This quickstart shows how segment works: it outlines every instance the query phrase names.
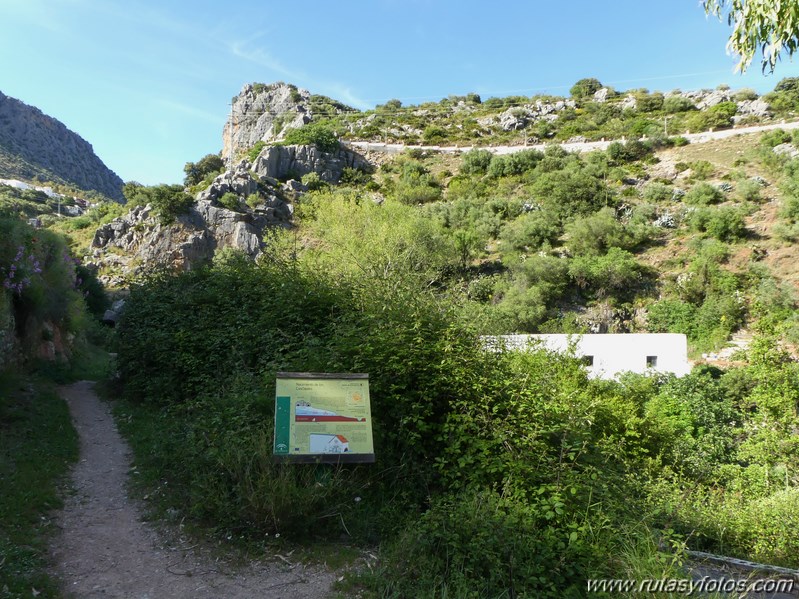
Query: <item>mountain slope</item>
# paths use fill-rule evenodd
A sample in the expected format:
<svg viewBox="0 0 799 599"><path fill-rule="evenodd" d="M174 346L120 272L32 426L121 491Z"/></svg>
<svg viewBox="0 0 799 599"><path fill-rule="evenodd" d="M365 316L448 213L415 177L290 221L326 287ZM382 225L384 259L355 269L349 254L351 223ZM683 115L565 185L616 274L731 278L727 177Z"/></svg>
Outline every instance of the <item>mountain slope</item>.
<svg viewBox="0 0 799 599"><path fill-rule="evenodd" d="M37 109L0 92L0 178L12 178L28 180L47 181L70 184L84 190L93 190L118 201L125 201L121 191L123 181L97 157L90 144L59 121L46 115Z"/></svg>

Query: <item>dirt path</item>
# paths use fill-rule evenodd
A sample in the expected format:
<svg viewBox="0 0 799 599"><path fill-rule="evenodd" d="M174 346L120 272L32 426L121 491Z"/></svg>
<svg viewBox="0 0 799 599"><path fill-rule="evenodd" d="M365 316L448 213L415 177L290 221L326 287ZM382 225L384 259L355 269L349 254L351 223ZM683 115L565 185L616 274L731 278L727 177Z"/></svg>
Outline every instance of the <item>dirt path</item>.
<svg viewBox="0 0 799 599"><path fill-rule="evenodd" d="M180 545L181 539L168 539L149 524L142 522L142 508L127 496L126 487L131 458L130 450L117 431L108 407L97 398L90 382L81 382L59 389L70 409L75 426L80 436L80 460L73 472L72 481L75 493L68 497L55 522L63 531L54 539L51 550L65 594L80 598L134 598L141 599L206 598L235 599L256 598L316 599L330 596L333 574L317 568L279 563L253 563L238 568L201 550Z"/></svg>

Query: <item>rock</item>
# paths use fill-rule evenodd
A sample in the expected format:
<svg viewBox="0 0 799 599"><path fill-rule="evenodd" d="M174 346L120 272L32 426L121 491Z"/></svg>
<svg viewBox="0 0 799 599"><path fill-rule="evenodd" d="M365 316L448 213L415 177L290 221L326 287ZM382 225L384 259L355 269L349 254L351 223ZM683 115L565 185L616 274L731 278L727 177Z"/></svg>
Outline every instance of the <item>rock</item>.
<svg viewBox="0 0 799 599"><path fill-rule="evenodd" d="M334 152L324 152L313 146L285 146L278 145L265 147L255 160L252 170L259 176L276 179L298 178L315 171L323 181L334 183L338 182L345 167L367 170L371 169L371 165L359 154L343 147Z"/></svg>
<svg viewBox="0 0 799 599"><path fill-rule="evenodd" d="M604 87L595 92L593 96L593 100L598 103L602 103L606 102L610 93L610 88Z"/></svg>
<svg viewBox="0 0 799 599"><path fill-rule="evenodd" d="M120 315L114 311L109 309L105 311L102 319L102 323L110 326L115 327L119 319Z"/></svg>
<svg viewBox="0 0 799 599"><path fill-rule="evenodd" d="M513 108L501 113L498 118L498 124L503 131L510 131L521 130L527 125L528 121L526 117L529 113L522 109Z"/></svg>
<svg viewBox="0 0 799 599"><path fill-rule="evenodd" d="M233 248L252 258L259 256L262 250L264 233L269 227L289 227L293 217L293 208L279 196L277 190L267 183L258 181L248 169L249 162L241 162L234 171L223 173L208 188L197 195L198 199L185 214L178 216L173 224L165 226L154 215L150 206L136 207L127 214L97 229L92 244L92 255L86 258L87 263L101 267L99 279L109 286L119 286L127 277L141 273L156 265L178 270L189 270L210 261L220 248ZM218 205L218 199L226 193L236 193L242 201L248 195L257 193L262 202L254 209L231 210ZM111 314L105 313L109 323L116 322Z"/></svg>
<svg viewBox="0 0 799 599"><path fill-rule="evenodd" d="M737 122L748 116L752 116L760 118L768 117L771 113L769 104L765 101L761 99L756 99L754 100L746 100L737 103L737 114L733 117L733 121Z"/></svg>
<svg viewBox="0 0 799 599"><path fill-rule="evenodd" d="M96 156L91 145L59 121L44 114L38 109L0 93L0 178L33 180L37 178L71 185L86 190L94 190L120 202L125 201L122 191L123 181Z"/></svg>
<svg viewBox="0 0 799 599"><path fill-rule="evenodd" d="M217 201L225 194L231 192L244 199L259 191L259 182L253 178L250 172L250 163L245 160L235 166L234 170L225 172L217 176L208 188L198 193L196 197L198 201Z"/></svg>
<svg viewBox="0 0 799 599"><path fill-rule="evenodd" d="M560 100L553 102L546 102L538 100L533 104L527 104L517 107L510 108L497 115L478 118L477 123L484 127L490 127L498 125L505 131L510 131L522 129L530 123L541 121L555 121L558 117L558 113L568 108L576 108L576 103L572 100Z"/></svg>
<svg viewBox="0 0 799 599"><path fill-rule="evenodd" d="M790 143L784 143L778 145L773 148L773 152L778 155L787 156L790 158L794 158L799 156L799 149L798 149Z"/></svg>
<svg viewBox="0 0 799 599"><path fill-rule="evenodd" d="M619 104L620 110L631 109L635 109L637 106L637 101L636 97L632 94L627 94L622 100Z"/></svg>
<svg viewBox="0 0 799 599"><path fill-rule="evenodd" d="M231 113L223 129L223 156L226 160L247 150L260 141L271 142L282 139L288 130L299 127L314 120L316 106L328 116L332 112L345 112L354 110L342 103L323 96L312 96L308 91L289 84L281 83L266 84L246 84L232 102Z"/></svg>
<svg viewBox="0 0 799 599"><path fill-rule="evenodd" d="M714 90L706 94L696 103L698 110L704 110L723 102L727 102L732 100L729 90Z"/></svg>
<svg viewBox="0 0 799 599"><path fill-rule="evenodd" d="M294 179L290 179L283 184L281 189L287 193L304 193L310 190L309 189L308 186L304 184L300 181Z"/></svg>
<svg viewBox="0 0 799 599"><path fill-rule="evenodd" d="M75 217L82 215L84 211L81 207L77 206L63 205L65 206L61 206L61 209L64 214L68 216Z"/></svg>

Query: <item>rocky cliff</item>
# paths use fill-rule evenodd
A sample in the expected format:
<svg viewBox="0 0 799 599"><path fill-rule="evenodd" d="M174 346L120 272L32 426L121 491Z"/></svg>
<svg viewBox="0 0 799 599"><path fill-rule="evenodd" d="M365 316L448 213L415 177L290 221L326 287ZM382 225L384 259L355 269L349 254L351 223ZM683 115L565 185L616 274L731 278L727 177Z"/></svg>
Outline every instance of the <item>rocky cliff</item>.
<svg viewBox="0 0 799 599"><path fill-rule="evenodd" d="M85 258L85 262L99 267L100 279L112 287L124 286L131 276L135 276L155 266L178 270L188 270L210 261L217 251L226 248L237 250L254 259L262 252L265 236L270 227L288 227L291 222L294 207L288 202L304 189L294 180L283 186L278 181L256 176L251 172L249 162L243 161L233 170L219 175L209 187L197 194L195 203L171 225L162 224L150 206L137 206L127 214L101 227L95 232L90 255ZM219 202L231 193L237 197L239 203L232 208ZM259 198L257 203L253 202L253 197Z"/></svg>
<svg viewBox="0 0 799 599"><path fill-rule="evenodd" d="M322 181L333 183L338 182L345 168L353 168L359 170L370 170L372 167L364 157L354 151L344 148L340 148L334 152L325 152L314 146L301 145L284 146L266 146L257 157L252 169L257 175L283 180L291 178L299 178L312 172L317 173Z"/></svg>
<svg viewBox="0 0 799 599"><path fill-rule="evenodd" d="M0 178L19 179L31 181L49 181L68 184L84 190L94 190L118 201L125 202L121 191L124 182L97 157L90 144L59 121L42 113L39 109L7 96L0 92Z"/></svg>
<svg viewBox="0 0 799 599"><path fill-rule="evenodd" d="M244 85L240 93L232 99L231 112L223 130L223 150L222 155L229 163L231 155L234 161L243 153L260 141L269 142L283 139L287 130L298 127L310 122L317 116L331 116L338 113L353 111L350 107L324 96L313 94L296 86L280 82L268 85L257 83Z"/></svg>

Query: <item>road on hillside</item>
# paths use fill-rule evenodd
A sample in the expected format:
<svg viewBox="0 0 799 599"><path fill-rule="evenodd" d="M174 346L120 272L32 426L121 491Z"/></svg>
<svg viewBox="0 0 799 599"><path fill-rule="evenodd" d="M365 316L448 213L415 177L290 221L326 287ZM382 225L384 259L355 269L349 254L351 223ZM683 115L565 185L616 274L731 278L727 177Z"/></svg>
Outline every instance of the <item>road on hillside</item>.
<svg viewBox="0 0 799 599"><path fill-rule="evenodd" d="M545 150L551 143L505 146L449 146L390 144L386 143L357 141L342 141L345 146L364 151L398 154L410 148L452 154L469 151L473 149L484 149L498 155L510 154L529 149ZM685 138L692 143L701 143L743 135L778 129L791 130L799 128L799 121L735 128L717 131L677 134ZM571 152L588 152L596 150L604 150L615 141L626 141L623 137L621 140L607 140L587 142L565 142L558 144L565 150Z"/></svg>

